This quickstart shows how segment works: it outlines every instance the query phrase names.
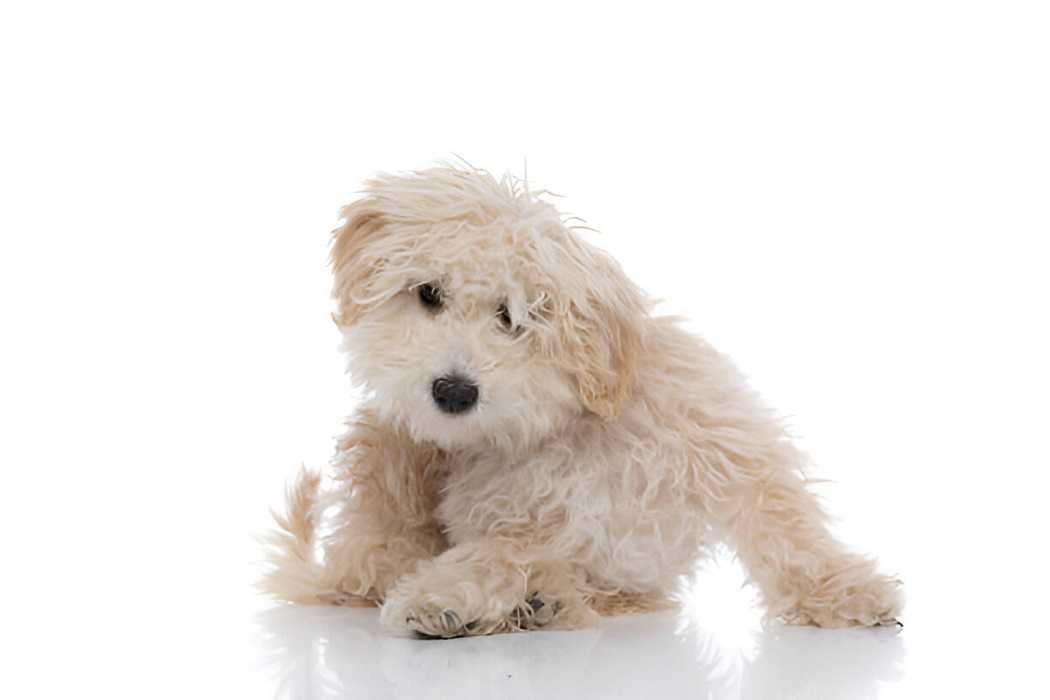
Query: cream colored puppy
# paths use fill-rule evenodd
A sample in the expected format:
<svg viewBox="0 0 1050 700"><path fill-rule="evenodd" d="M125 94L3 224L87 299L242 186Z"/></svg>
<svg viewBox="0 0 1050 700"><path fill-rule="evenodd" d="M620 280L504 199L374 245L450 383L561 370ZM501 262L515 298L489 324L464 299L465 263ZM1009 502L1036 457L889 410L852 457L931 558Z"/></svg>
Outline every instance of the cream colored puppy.
<svg viewBox="0 0 1050 700"><path fill-rule="evenodd" d="M371 180L362 199L346 207L332 249L337 324L343 334L352 376L368 396L338 443L332 485L322 489L319 476L305 471L290 492L287 517L279 517L265 589L295 603L381 604L381 620L390 631L445 637L517 630L586 626L598 615L660 607L712 541L728 540L759 588L770 617L829 627L878 624L894 620L903 605L898 582L877 572L875 562L849 552L829 535L825 518L802 473L804 458L728 359L668 318L650 315L650 303L613 260L569 229L555 208L510 177L498 180L482 171L445 167Z"/></svg>

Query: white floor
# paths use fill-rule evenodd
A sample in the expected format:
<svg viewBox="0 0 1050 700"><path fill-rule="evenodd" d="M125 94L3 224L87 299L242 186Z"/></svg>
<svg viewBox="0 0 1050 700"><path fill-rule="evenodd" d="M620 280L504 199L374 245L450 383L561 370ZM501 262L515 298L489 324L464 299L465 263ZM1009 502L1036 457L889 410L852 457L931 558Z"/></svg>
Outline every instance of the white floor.
<svg viewBox="0 0 1050 700"><path fill-rule="evenodd" d="M906 655L903 637L890 629L836 632L775 626L755 635L748 654L726 654L706 631L674 611L605 620L598 628L579 632L549 632L441 641L408 640L388 637L377 628L375 611L276 608L258 617L274 689L281 698L661 698L872 697L902 682Z"/></svg>
<svg viewBox="0 0 1050 700"><path fill-rule="evenodd" d="M763 624L739 569L725 560L702 576L679 610L603 620L595 629L566 632L540 632L449 640L418 640L392 637L378 627L378 610L277 605L251 591L252 568L242 559L200 561L201 566L164 569L144 550L130 548L123 571L87 566L72 572L46 566L25 574L41 575L39 591L49 593L47 602L5 601L4 667L0 675L0 697L237 698L557 699L794 698L1048 698L1045 656L1047 629L1038 591L1046 582L1042 560L1019 561L1013 569L975 566L965 577L955 562L933 553L909 559L909 599L904 628L825 630Z"/></svg>
<svg viewBox="0 0 1050 700"><path fill-rule="evenodd" d="M741 588L741 571L726 563L704 575L682 609L604 620L595 629L567 632L541 632L448 640L419 640L392 637L379 628L377 610L276 605L246 591L245 568L216 569L217 580L182 579L183 598L173 585L154 601L130 589L131 602L112 601L103 607L71 600L55 603L82 607L73 618L49 620L30 607L15 612L16 620L37 625L36 639L16 638L23 657L0 682L1 697L291 698L505 699L714 698L886 698L1047 697L1043 664L1045 631L1021 613L1030 606L1021 598L1001 601L1001 616L956 612L959 599L977 595L987 582L979 577L952 591L938 572L947 572L933 556L927 569L917 572L905 628L826 630L763 625L748 588ZM199 593L211 585L213 597Z"/></svg>

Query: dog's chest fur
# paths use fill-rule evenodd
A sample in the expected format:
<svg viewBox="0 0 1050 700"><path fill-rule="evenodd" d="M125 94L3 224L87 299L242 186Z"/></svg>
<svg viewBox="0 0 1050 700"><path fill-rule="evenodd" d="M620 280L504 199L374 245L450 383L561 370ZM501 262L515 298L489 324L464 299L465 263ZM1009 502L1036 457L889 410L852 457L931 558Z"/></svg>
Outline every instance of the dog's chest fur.
<svg viewBox="0 0 1050 700"><path fill-rule="evenodd" d="M660 478L669 455L654 444L651 450L632 450L618 443L622 432L599 422L581 422L575 430L518 459L509 459L491 451L453 457L436 514L452 546L479 538L503 538L542 547L556 556L585 565L594 577L634 583L641 589L674 574L684 573L702 541L694 535L706 529L694 522L702 517L696 507L689 507L672 493L673 485ZM687 535L695 540L687 543L670 541ZM683 551L686 557L667 558Z"/></svg>

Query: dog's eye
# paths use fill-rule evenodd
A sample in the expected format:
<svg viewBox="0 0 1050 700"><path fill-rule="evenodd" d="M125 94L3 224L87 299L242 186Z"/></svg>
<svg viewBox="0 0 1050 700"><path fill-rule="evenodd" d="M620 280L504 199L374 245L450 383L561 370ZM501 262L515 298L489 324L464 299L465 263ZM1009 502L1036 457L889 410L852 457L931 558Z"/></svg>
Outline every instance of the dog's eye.
<svg viewBox="0 0 1050 700"><path fill-rule="evenodd" d="M501 304L498 309L498 317L502 326L506 331L511 332L516 330L508 308L506 304Z"/></svg>
<svg viewBox="0 0 1050 700"><path fill-rule="evenodd" d="M424 307L433 310L439 310L443 305L443 296L440 288L432 284L429 283L418 286L418 294L420 301Z"/></svg>

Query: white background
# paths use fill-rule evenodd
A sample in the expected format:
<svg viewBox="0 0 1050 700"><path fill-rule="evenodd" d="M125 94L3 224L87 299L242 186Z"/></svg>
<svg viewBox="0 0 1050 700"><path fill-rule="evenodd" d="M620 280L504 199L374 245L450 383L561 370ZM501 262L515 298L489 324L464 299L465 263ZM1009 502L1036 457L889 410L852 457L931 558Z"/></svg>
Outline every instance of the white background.
<svg viewBox="0 0 1050 700"><path fill-rule="evenodd" d="M0 419L3 693L5 697L616 697L1024 697L1045 693L1047 420L1047 236L1050 231L1050 26L1044 2L874 2L870 3L447 3L6 3L0 11ZM598 630L431 643L388 639L376 628L374 611L260 611L267 607L250 588L259 551L253 540L299 462L321 467L352 404L328 304L327 241L339 207L376 171L420 168L455 154L495 172L512 171L562 195L560 206L585 218L637 281L731 356L789 421L831 484L821 488L847 539L902 576L909 596L904 633L759 630L738 570L727 562L702 578L684 615L608 621Z"/></svg>

